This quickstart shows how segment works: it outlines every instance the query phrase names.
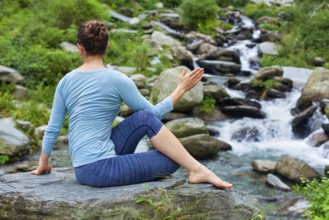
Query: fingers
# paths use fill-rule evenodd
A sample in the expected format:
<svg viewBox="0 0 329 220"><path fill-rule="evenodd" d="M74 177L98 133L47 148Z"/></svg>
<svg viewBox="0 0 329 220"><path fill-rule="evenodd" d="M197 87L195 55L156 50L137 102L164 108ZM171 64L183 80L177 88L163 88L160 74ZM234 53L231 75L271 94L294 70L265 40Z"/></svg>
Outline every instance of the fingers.
<svg viewBox="0 0 329 220"><path fill-rule="evenodd" d="M187 72L186 68L184 68L181 74L181 77L184 77L185 76Z"/></svg>

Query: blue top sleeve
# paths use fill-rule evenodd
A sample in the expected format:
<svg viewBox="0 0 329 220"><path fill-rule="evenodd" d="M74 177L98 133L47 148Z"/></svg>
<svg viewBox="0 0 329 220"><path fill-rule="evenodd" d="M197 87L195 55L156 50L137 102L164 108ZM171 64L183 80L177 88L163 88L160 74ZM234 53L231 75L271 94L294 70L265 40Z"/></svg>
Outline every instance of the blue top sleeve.
<svg viewBox="0 0 329 220"><path fill-rule="evenodd" d="M133 81L129 78L125 76L125 79L120 82L122 84L118 86L118 87L121 98L127 105L130 108L134 111L143 110L148 110L155 114L157 117L161 119L163 117L169 112L173 110L172 101L170 97L171 96L169 96L157 104L155 105L152 104L146 99L141 95Z"/></svg>
<svg viewBox="0 0 329 220"><path fill-rule="evenodd" d="M51 152L56 141L63 124L67 110L66 109L64 101L60 91L61 82L57 85L56 92L55 92L51 115L48 124L48 126L45 131L44 137L42 143L42 150L45 154L50 155Z"/></svg>

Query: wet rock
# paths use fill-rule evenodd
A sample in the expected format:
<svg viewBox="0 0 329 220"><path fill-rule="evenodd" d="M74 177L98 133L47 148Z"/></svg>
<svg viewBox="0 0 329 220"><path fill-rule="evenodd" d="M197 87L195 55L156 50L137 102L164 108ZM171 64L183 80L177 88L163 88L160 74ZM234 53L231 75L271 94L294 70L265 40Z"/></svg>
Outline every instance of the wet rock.
<svg viewBox="0 0 329 220"><path fill-rule="evenodd" d="M252 162L252 166L254 170L260 173L271 173L275 172L277 163L273 161L267 160L256 160Z"/></svg>
<svg viewBox="0 0 329 220"><path fill-rule="evenodd" d="M187 43L186 48L191 51L196 51L204 42L203 40L197 39L198 40L194 40Z"/></svg>
<svg viewBox="0 0 329 220"><path fill-rule="evenodd" d="M329 165L326 165L324 169L324 173L328 175L329 175Z"/></svg>
<svg viewBox="0 0 329 220"><path fill-rule="evenodd" d="M130 75L130 79L134 82L138 89L139 88L144 88L146 84L147 78L142 74L135 74L131 76Z"/></svg>
<svg viewBox="0 0 329 220"><path fill-rule="evenodd" d="M160 21L172 28L177 28L179 25L178 24L180 20L180 15L176 13L162 13L158 16L160 17Z"/></svg>
<svg viewBox="0 0 329 220"><path fill-rule="evenodd" d="M129 29L121 28L117 28L119 29L112 29L111 28L110 33L118 33L133 34L138 34L138 31Z"/></svg>
<svg viewBox="0 0 329 220"><path fill-rule="evenodd" d="M20 159L20 157L28 154L29 152L29 145L30 141L28 137L25 136L22 132L15 128L15 123L12 118L3 118L5 119L0 119L0 155L6 155L11 159Z"/></svg>
<svg viewBox="0 0 329 220"><path fill-rule="evenodd" d="M179 66L179 67L168 69L162 72L156 80L153 87L150 97L151 103L157 103L162 100L169 96L178 84L181 73L184 68L186 68L189 74L190 70L183 66ZM181 98L179 103L175 106L175 110L179 112L183 112L189 110L195 106L200 104L203 100L203 87L202 83L198 83L194 88L190 90Z"/></svg>
<svg viewBox="0 0 329 220"><path fill-rule="evenodd" d="M164 204L171 203L176 207L185 207L184 212L188 213L192 219L196 219L201 215L208 218L233 220L240 219L250 219L256 217L260 211L257 200L239 192L216 189L208 184L188 184L184 180L175 178L167 178L150 182L125 186L115 187L96 188L78 184L72 170L58 169L47 175L34 176L27 173L7 174L1 177L0 182L0 219L7 219L14 218L30 220L43 218L48 219L130 219L143 218L147 212L150 216L155 216L152 207L145 202L137 203L137 198L153 201L163 201ZM163 196L164 192L174 199L166 201Z"/></svg>
<svg viewBox="0 0 329 220"><path fill-rule="evenodd" d="M241 118L245 117L258 118L265 118L266 116L261 110L257 108L252 106L241 105L239 106L225 106L221 108L221 111L226 114L234 117Z"/></svg>
<svg viewBox="0 0 329 220"><path fill-rule="evenodd" d="M266 183L271 186L275 188L277 188L284 191L290 191L291 189L290 187L283 182L276 176L272 174L268 174L267 176Z"/></svg>
<svg viewBox="0 0 329 220"><path fill-rule="evenodd" d="M62 136L60 136L58 137L54 147L55 150L60 149L68 145L68 136L66 135Z"/></svg>
<svg viewBox="0 0 329 220"><path fill-rule="evenodd" d="M60 47L64 49L64 50L68 52L72 52L79 53L79 50L77 46L76 45L69 42L61 42L60 45Z"/></svg>
<svg viewBox="0 0 329 220"><path fill-rule="evenodd" d="M219 140L207 134L196 134L198 135L188 136L190 137L179 138L180 141L190 154L197 159L207 159L216 157L218 152L220 151L222 147L225 149L230 148L228 143Z"/></svg>
<svg viewBox="0 0 329 220"><path fill-rule="evenodd" d="M324 158L329 158L329 142L328 142L324 144L323 149L323 153L322 154Z"/></svg>
<svg viewBox="0 0 329 220"><path fill-rule="evenodd" d="M267 92L267 98L285 98L286 96L285 94L277 90L272 88L273 89L269 89Z"/></svg>
<svg viewBox="0 0 329 220"><path fill-rule="evenodd" d="M252 101L247 99L239 98L224 98L220 100L220 106L236 106L245 105L250 106L261 109L261 105L256 101Z"/></svg>
<svg viewBox="0 0 329 220"><path fill-rule="evenodd" d="M241 65L233 62L224 61L210 60L202 60L198 61L199 66L210 72L214 74L221 73L239 73L241 70Z"/></svg>
<svg viewBox="0 0 329 220"><path fill-rule="evenodd" d="M200 119L196 118L181 118L183 119L179 119L173 120L165 124L168 129L177 137L180 138L198 134L208 134L208 132L204 122Z"/></svg>
<svg viewBox="0 0 329 220"><path fill-rule="evenodd" d="M220 135L220 133L218 129L211 127L207 127L208 132L210 136L215 137L219 137Z"/></svg>
<svg viewBox="0 0 329 220"><path fill-rule="evenodd" d="M187 118L188 116L186 114L174 112L170 112L166 114L161 120L164 122L166 122L178 119Z"/></svg>
<svg viewBox="0 0 329 220"><path fill-rule="evenodd" d="M19 129L24 131L28 131L34 127L32 125L31 122L28 121L16 120L16 125Z"/></svg>
<svg viewBox="0 0 329 220"><path fill-rule="evenodd" d="M183 46L178 46L176 47L172 47L171 50L172 54L176 59L180 61L181 64L190 68L191 69L193 69L194 65L193 66L193 61L194 55Z"/></svg>
<svg viewBox="0 0 329 220"><path fill-rule="evenodd" d="M204 110L203 112L201 106L194 106L192 110L192 114L193 116L201 119L208 122L214 122L223 121L229 119L229 117L223 113L222 113L218 107L215 107L214 111L209 113L205 113Z"/></svg>
<svg viewBox="0 0 329 220"><path fill-rule="evenodd" d="M313 65L315 66L319 66L319 67L324 65L325 61L324 58L320 57L315 57L313 61Z"/></svg>
<svg viewBox="0 0 329 220"><path fill-rule="evenodd" d="M298 183L301 181L300 178L304 178L310 180L321 177L321 174L320 174L313 168L303 161L299 159L286 155L282 155L277 162L277 165L276 172L290 180Z"/></svg>
<svg viewBox="0 0 329 220"><path fill-rule="evenodd" d="M266 67L256 72L255 76L253 77L256 79L265 81L266 80L273 79L275 77L282 77L283 75L283 71L282 67L278 66L273 66L271 67Z"/></svg>
<svg viewBox="0 0 329 220"><path fill-rule="evenodd" d="M321 126L323 130L324 133L329 136L329 124L322 124Z"/></svg>
<svg viewBox="0 0 329 220"><path fill-rule="evenodd" d="M261 132L255 127L247 126L245 127L238 129L240 130L235 131L231 138L232 140L240 142L245 141L255 142L259 142L260 140Z"/></svg>
<svg viewBox="0 0 329 220"><path fill-rule="evenodd" d="M307 109L303 111L293 118L292 122L291 122L293 133L299 137L305 137L310 133L310 129L307 126L307 125L309 118L313 115L317 108L317 106L312 106Z"/></svg>
<svg viewBox="0 0 329 220"><path fill-rule="evenodd" d="M263 43L259 44L259 50L260 50L262 54L273 55L277 55L279 54L279 50L280 48L276 43L270 42L261 42Z"/></svg>
<svg viewBox="0 0 329 220"><path fill-rule="evenodd" d="M172 47L177 46L182 46L180 42L173 38L163 33L158 31L154 31L151 36L152 39L159 44L159 45Z"/></svg>
<svg viewBox="0 0 329 220"><path fill-rule="evenodd" d="M16 69L15 71L15 69L0 65L0 81L15 83L21 82L24 78L21 74L20 75Z"/></svg>
<svg viewBox="0 0 329 220"><path fill-rule="evenodd" d="M204 97L208 97L212 98L216 100L216 102L220 102L218 101L223 98L230 97L223 86L211 85L205 85L203 88Z"/></svg>
<svg viewBox="0 0 329 220"><path fill-rule="evenodd" d="M322 131L316 131L311 134L306 138L306 142L311 146L315 147L319 147L320 146L329 140L329 136L327 135Z"/></svg>
<svg viewBox="0 0 329 220"><path fill-rule="evenodd" d="M312 102L317 102L322 100L323 99L329 99L329 70L324 68L318 67L313 72L308 79L302 90L302 92L301 96L298 101L297 106L298 110L304 110L311 105Z"/></svg>
<svg viewBox="0 0 329 220"><path fill-rule="evenodd" d="M222 50L222 49L215 46L209 43L204 42L201 44L200 45L195 53L199 55L208 54L216 53L218 51Z"/></svg>
<svg viewBox="0 0 329 220"><path fill-rule="evenodd" d="M228 88L232 89L240 83L240 80L235 78L230 78L227 82L227 84Z"/></svg>

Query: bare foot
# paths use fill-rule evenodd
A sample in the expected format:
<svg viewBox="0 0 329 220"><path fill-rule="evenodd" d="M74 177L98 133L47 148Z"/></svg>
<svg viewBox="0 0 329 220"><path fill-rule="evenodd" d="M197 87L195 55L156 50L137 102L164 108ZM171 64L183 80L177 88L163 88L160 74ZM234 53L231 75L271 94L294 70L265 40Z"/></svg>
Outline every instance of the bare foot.
<svg viewBox="0 0 329 220"><path fill-rule="evenodd" d="M210 183L220 188L232 188L233 186L233 185L229 183L222 180L206 167L202 165L196 171L192 172L189 173L188 182L196 184L197 183L206 183L204 182Z"/></svg>

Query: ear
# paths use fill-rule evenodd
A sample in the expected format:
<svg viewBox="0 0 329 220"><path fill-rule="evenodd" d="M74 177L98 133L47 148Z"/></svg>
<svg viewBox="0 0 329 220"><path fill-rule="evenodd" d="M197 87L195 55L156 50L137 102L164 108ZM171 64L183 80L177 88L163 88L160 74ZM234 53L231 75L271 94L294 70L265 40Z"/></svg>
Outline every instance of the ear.
<svg viewBox="0 0 329 220"><path fill-rule="evenodd" d="M84 47L78 43L77 44L77 45L80 55L83 55L84 53Z"/></svg>

